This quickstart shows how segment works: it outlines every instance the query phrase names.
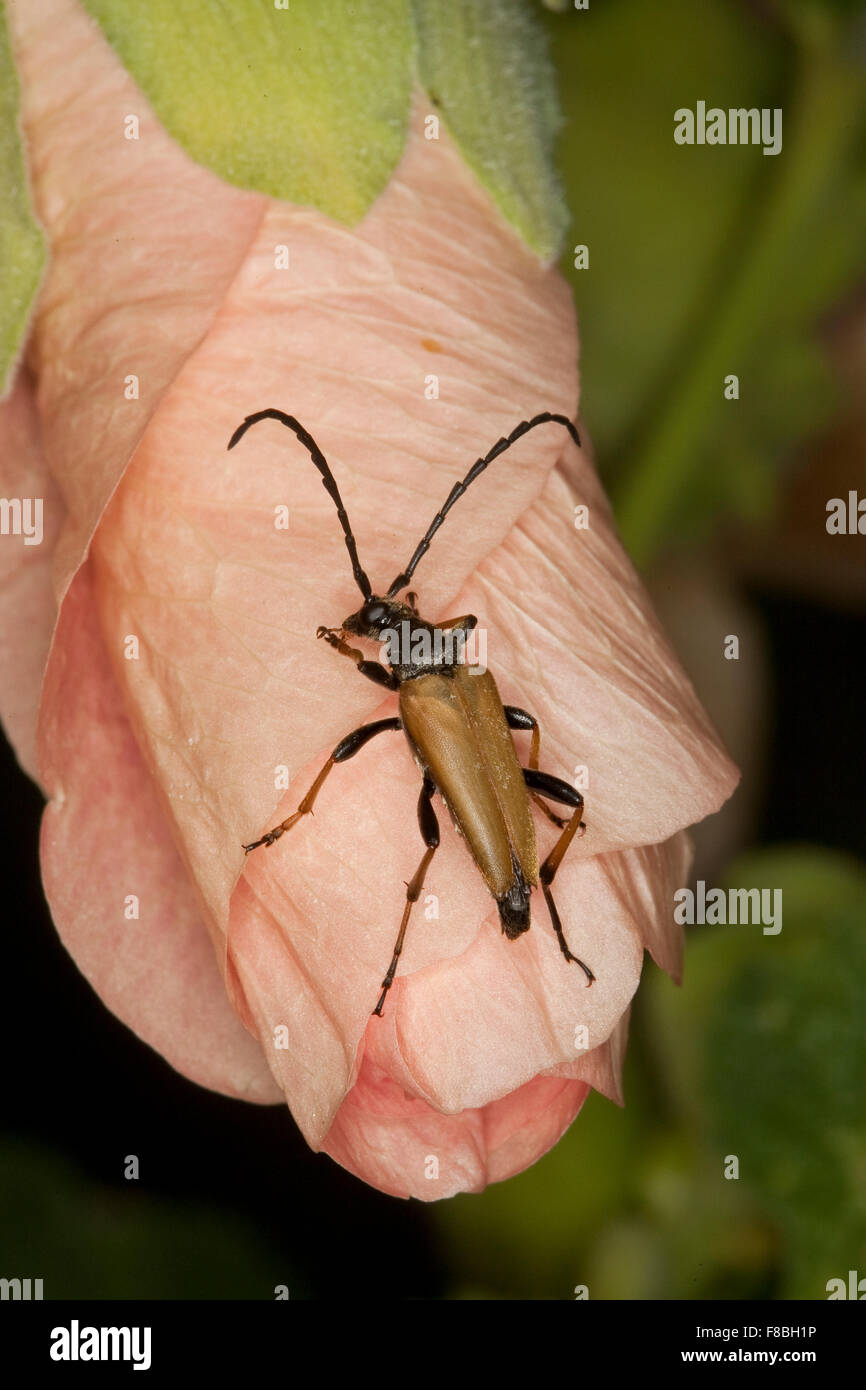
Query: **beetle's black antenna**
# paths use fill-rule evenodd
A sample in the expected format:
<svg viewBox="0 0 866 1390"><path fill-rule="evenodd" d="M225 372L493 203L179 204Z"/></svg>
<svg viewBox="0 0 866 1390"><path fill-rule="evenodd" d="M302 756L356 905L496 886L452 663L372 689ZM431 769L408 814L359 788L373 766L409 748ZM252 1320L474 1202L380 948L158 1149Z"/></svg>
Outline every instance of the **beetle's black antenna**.
<svg viewBox="0 0 866 1390"><path fill-rule="evenodd" d="M531 429L544 423L553 422L563 425L579 448L580 438L572 421L563 415L545 412L519 424L508 436L499 440L486 455L475 462L461 482L455 483L444 505L436 515L423 538L418 545L405 570L398 575L389 588L387 598L393 598L397 592L408 584L419 562L429 548L433 537L454 504L466 491L471 483L482 473L491 462Z"/></svg>
<svg viewBox="0 0 866 1390"><path fill-rule="evenodd" d="M232 449L251 426L265 419L274 419L290 429L307 450L315 466L321 474L323 485L335 504L351 561L354 578L365 599L370 599L372 588L368 577L360 564L353 532L335 480L325 457L311 436L297 419L274 408L268 408L248 416L232 435L227 448Z"/></svg>

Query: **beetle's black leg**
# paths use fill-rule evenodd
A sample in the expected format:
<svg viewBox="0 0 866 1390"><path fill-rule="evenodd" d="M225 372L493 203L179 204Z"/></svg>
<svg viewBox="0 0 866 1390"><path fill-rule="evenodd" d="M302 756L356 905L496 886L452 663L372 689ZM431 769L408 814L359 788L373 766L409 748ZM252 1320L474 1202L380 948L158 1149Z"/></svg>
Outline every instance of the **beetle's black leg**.
<svg viewBox="0 0 866 1390"><path fill-rule="evenodd" d="M432 797L436 789L434 782L429 773L425 773L423 784L418 803L418 819L422 837L426 846L425 853L412 879L407 885L406 903L390 966L382 984L382 992L373 1013L382 1017L383 1006L387 993L393 982L403 945L412 905L420 896L427 870L440 841L438 821L432 805Z"/></svg>
<svg viewBox="0 0 866 1390"><path fill-rule="evenodd" d="M435 625L442 630L455 630L460 629L470 632L476 628L478 620L476 616L472 614L467 614L451 619L443 620Z"/></svg>
<svg viewBox="0 0 866 1390"><path fill-rule="evenodd" d="M373 660L367 660L359 649L350 647L339 635L339 630L331 629L322 626L317 629L317 637L322 638L335 650L354 661L359 672L374 682L391 690L397 690L399 683L397 676L380 663Z"/></svg>
<svg viewBox="0 0 866 1390"><path fill-rule="evenodd" d="M553 927L565 959L578 963L586 976L590 986L596 977L588 966L569 950L551 891L551 886L559 866L571 842L578 830L585 831L586 827L580 818L584 803L581 793L561 779L534 769L522 769L527 787L555 800L575 808L561 835L540 868L540 881L549 910Z"/></svg>
<svg viewBox="0 0 866 1390"><path fill-rule="evenodd" d="M301 802L297 810L286 820L255 842L243 846L247 854L259 846L269 846L295 825L305 814L311 813L317 795L333 766L352 757L371 739L381 732L402 729L402 721L397 717L392 717L361 726L343 738L331 754Z"/></svg>
<svg viewBox="0 0 866 1390"><path fill-rule="evenodd" d="M418 614L417 603L417 594L413 591L408 591L404 597L404 601L407 605L416 615Z"/></svg>
<svg viewBox="0 0 866 1390"><path fill-rule="evenodd" d="M533 771L538 769L540 745L540 728L536 719L528 712L519 707L504 705L504 711L509 728L532 731L529 759L529 769ZM537 792L531 791L531 798L553 824L562 830L568 823L566 819L555 814Z"/></svg>

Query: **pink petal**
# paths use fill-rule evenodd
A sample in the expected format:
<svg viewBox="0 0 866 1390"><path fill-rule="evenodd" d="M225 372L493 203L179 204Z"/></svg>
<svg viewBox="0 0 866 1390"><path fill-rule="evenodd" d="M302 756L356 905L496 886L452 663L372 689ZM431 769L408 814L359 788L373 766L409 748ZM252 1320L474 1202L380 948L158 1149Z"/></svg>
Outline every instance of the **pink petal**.
<svg viewBox="0 0 866 1390"><path fill-rule="evenodd" d="M630 1013L629 1008L619 1020L615 1029L604 1043L588 1052L582 1053L576 1060L561 1063L542 1074L548 1076L582 1080L619 1105L624 1105L622 1072L627 1042Z"/></svg>
<svg viewBox="0 0 866 1390"><path fill-rule="evenodd" d="M557 1142L579 1111L590 1089L585 1082L542 1076L483 1109L445 1117L403 1092L401 1086L374 1064L365 1062L356 1084L346 1100L323 1148L331 1157L360 1178L395 1196L437 1200L462 1192L480 1192L490 1182L501 1181L530 1166Z"/></svg>
<svg viewBox="0 0 866 1390"><path fill-rule="evenodd" d="M367 1028L365 1054L438 1110L448 1113L481 1107L526 1084L534 1076L579 1059L584 1046L594 1049L605 1043L628 1008L640 977L643 955L638 921L631 918L607 861L621 856L606 856L564 863L555 887L562 881L563 922L570 949L591 966L597 980L589 987L579 966L564 962L539 893L533 904L533 929L514 944L504 938L494 910L470 948L458 961L448 961L399 980L384 1027L374 1018ZM633 851L636 878L641 851Z"/></svg>
<svg viewBox="0 0 866 1390"><path fill-rule="evenodd" d="M21 764L32 777L37 778L36 727L41 683L57 612L51 577L52 552L63 513L62 501L46 465L40 442L38 421L30 375L21 369L10 395L0 406L0 497L42 501L42 543L30 544L23 537L4 537L0 546L0 638L5 652L15 656L0 663L0 716Z"/></svg>
<svg viewBox="0 0 866 1390"><path fill-rule="evenodd" d="M247 1033L228 1003L211 942L201 920L192 884L168 832L157 789L144 764L121 703L95 623L89 566L83 567L73 583L64 605L57 649L69 659L53 663L47 684L41 734L48 752L44 772L55 793L42 822L41 854L45 891L64 944L106 1005L176 1068L200 1084L247 1100L270 1103L280 1098L257 1044ZM124 916L129 894L140 900L138 920ZM58 686L68 691L74 683L73 699L57 698Z"/></svg>
<svg viewBox="0 0 866 1390"><path fill-rule="evenodd" d="M38 6L15 0L9 7L10 34L21 86L21 120L27 143L35 204L52 245L52 256L41 294L28 358L38 376L43 445L68 509L55 556L55 582L61 594L81 561L103 509L163 395L212 322L257 225L265 200L230 187L184 157L158 124L134 84L82 7L71 0L40 0ZM140 115L140 140L123 139L123 120L131 110ZM129 373L139 377L140 399L126 400L123 386Z"/></svg>
<svg viewBox="0 0 866 1390"><path fill-rule="evenodd" d="M542 727L542 760L548 770L571 781L577 766L588 770L585 818L590 829L580 849L593 853L660 842L718 809L732 793L739 776L659 625L646 592L617 539L610 511L595 474L581 453L569 446L563 467L551 474L538 501L524 513L505 545L486 555L457 602L459 610L480 613L488 628L488 662L499 678L504 700L530 708ZM572 523L575 505L589 506L590 529L575 530Z"/></svg>

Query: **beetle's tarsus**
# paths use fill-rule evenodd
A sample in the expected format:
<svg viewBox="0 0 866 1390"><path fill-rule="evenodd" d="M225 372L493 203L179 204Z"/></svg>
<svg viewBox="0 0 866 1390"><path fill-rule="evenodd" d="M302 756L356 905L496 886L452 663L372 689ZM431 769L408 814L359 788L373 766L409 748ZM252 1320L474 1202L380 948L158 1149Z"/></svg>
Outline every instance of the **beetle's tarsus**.
<svg viewBox="0 0 866 1390"><path fill-rule="evenodd" d="M246 855L259 846L270 847L284 832L283 827L279 827L267 833L257 841L243 845Z"/></svg>
<svg viewBox="0 0 866 1390"><path fill-rule="evenodd" d="M595 982L596 978L594 974L588 966L579 958L572 953L562 937L560 943L563 955L567 962L579 964L587 978L587 989Z"/></svg>
<svg viewBox="0 0 866 1390"><path fill-rule="evenodd" d="M587 978L587 987L590 987L595 981L596 977L589 967L579 958L573 954L567 946L564 946L563 953L568 962L576 963L580 966Z"/></svg>

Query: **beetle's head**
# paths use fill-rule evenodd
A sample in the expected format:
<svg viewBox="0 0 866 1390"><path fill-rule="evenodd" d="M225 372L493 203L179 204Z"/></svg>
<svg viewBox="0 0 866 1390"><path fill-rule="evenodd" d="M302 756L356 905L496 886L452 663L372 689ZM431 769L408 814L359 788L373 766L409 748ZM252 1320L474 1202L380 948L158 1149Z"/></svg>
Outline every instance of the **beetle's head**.
<svg viewBox="0 0 866 1390"><path fill-rule="evenodd" d="M354 635L379 640L384 630L398 628L401 621L415 617L412 610L394 599L371 595L360 609L345 619L342 626L344 631Z"/></svg>

